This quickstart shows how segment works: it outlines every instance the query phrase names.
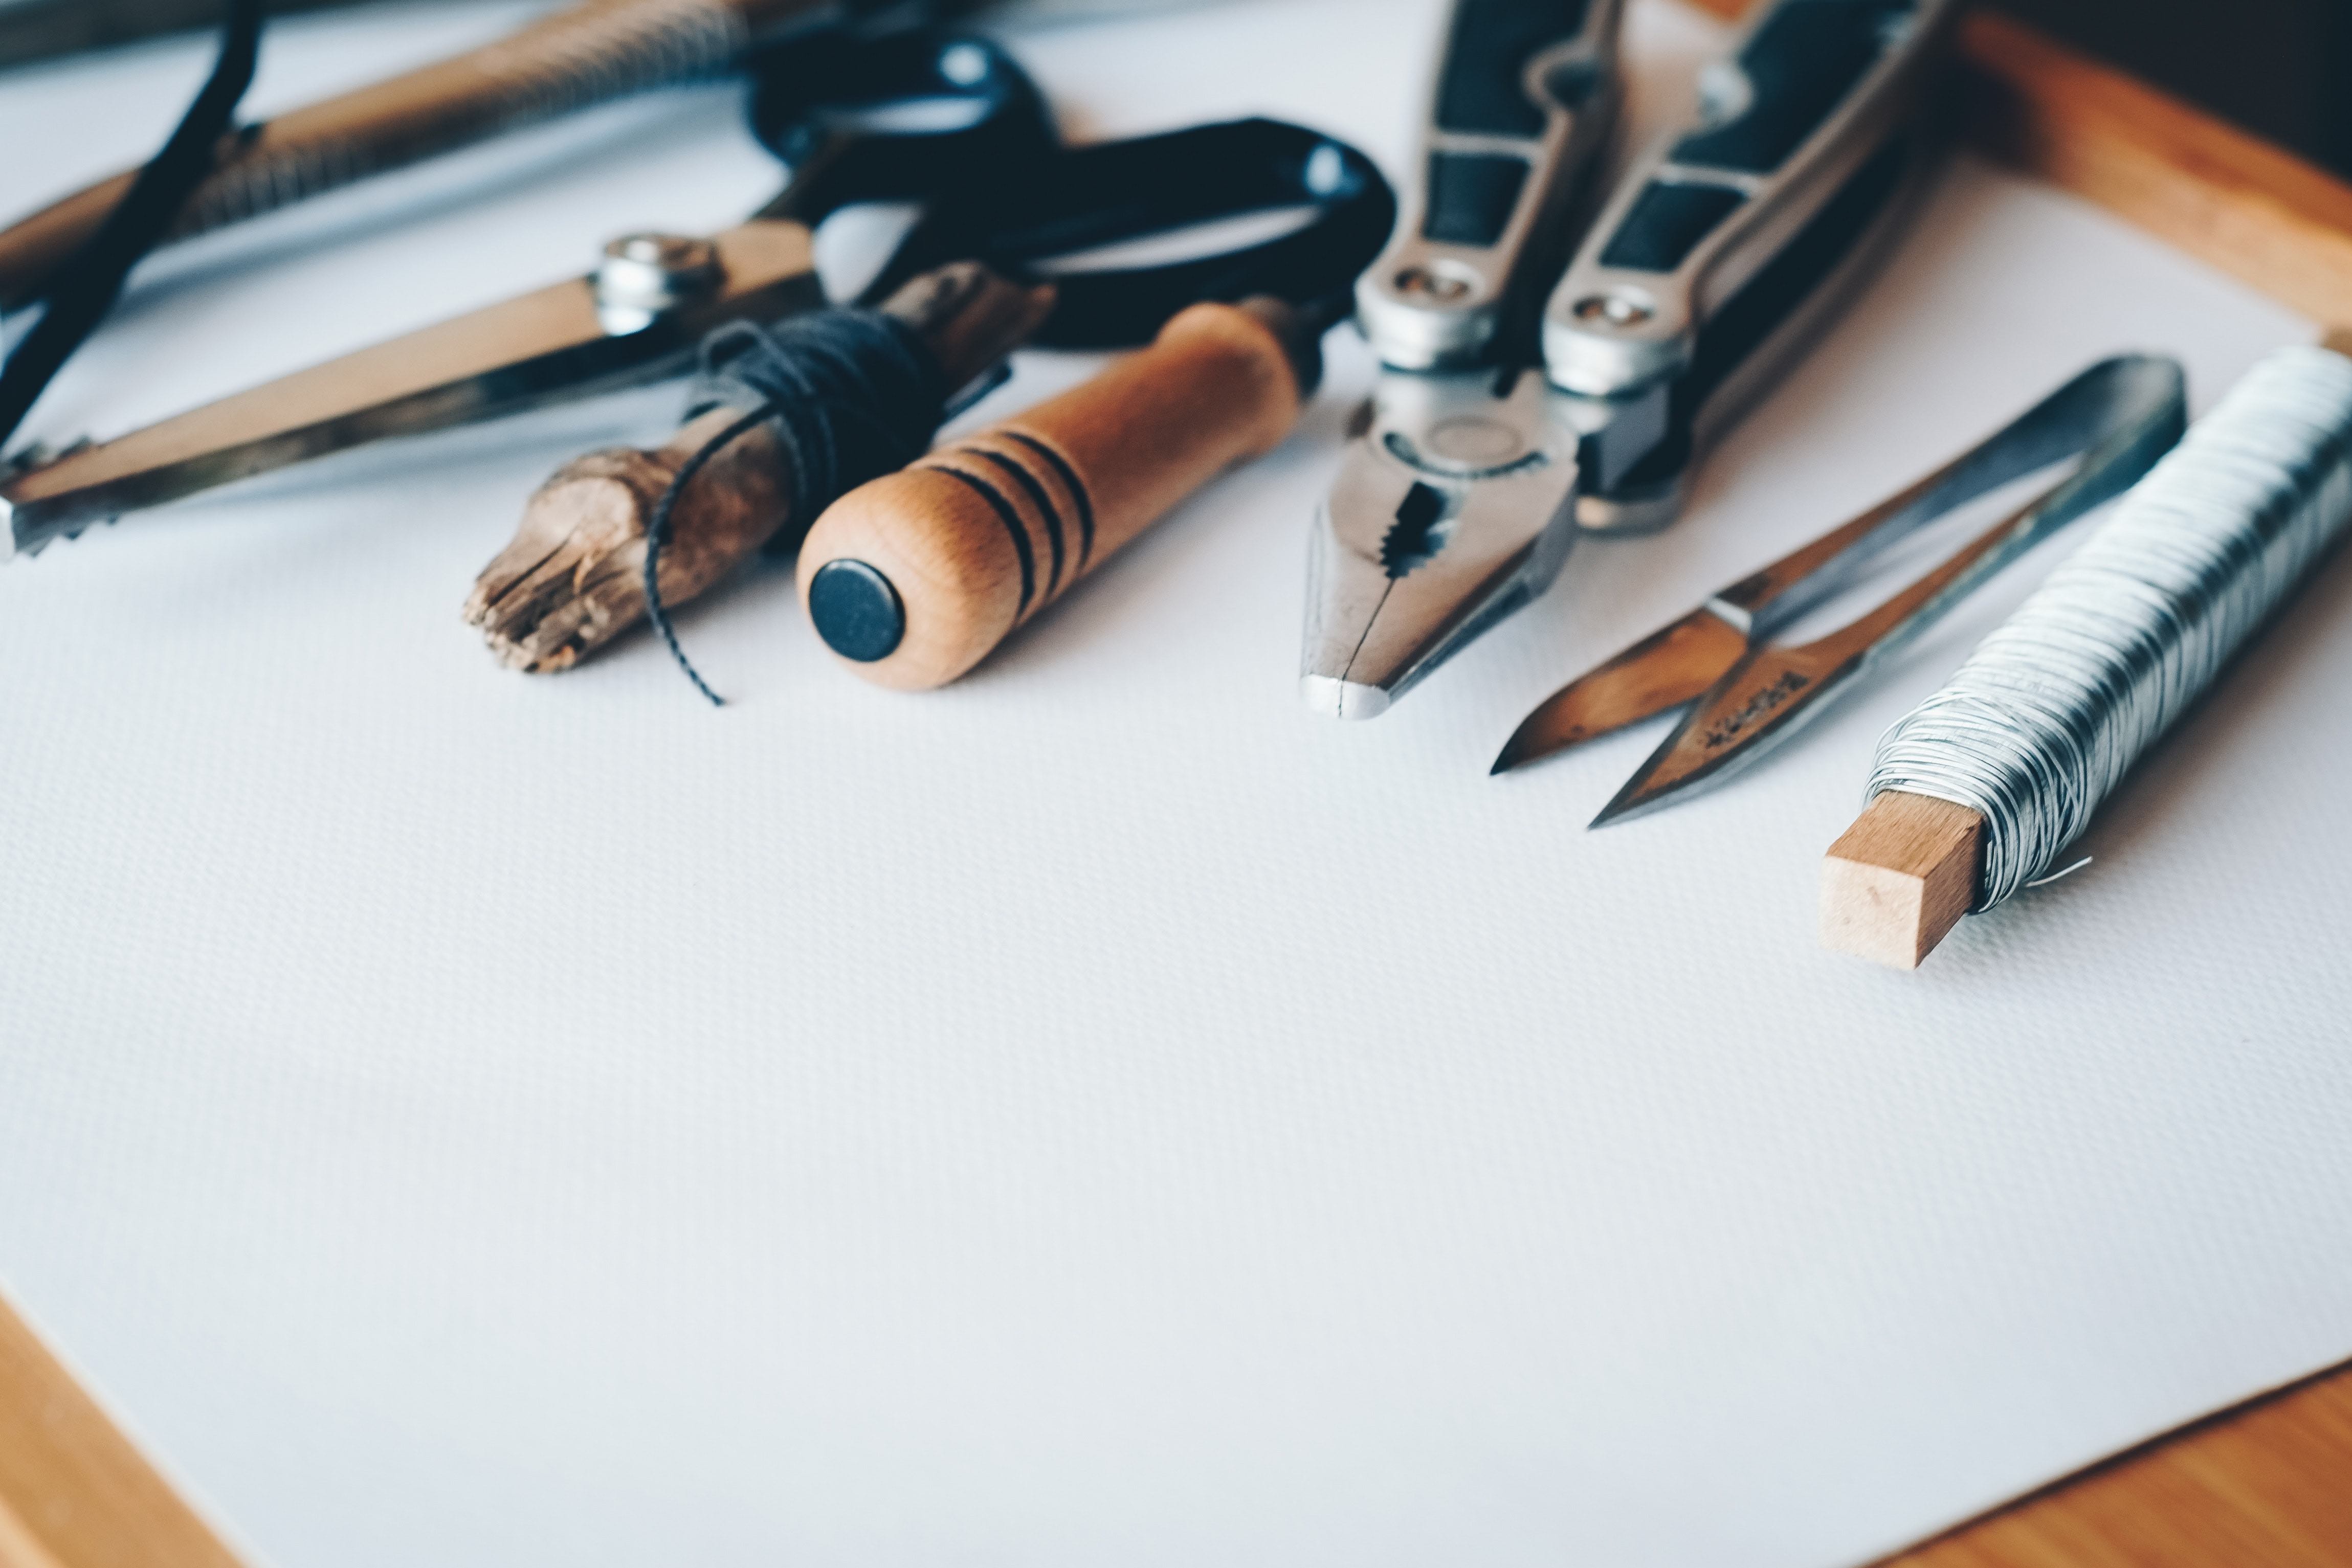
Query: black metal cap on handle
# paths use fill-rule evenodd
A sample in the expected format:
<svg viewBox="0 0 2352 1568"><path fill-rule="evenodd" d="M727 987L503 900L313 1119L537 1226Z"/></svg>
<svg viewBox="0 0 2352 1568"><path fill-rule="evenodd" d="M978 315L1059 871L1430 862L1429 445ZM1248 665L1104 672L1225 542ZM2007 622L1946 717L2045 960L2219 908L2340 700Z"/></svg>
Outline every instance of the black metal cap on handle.
<svg viewBox="0 0 2352 1568"><path fill-rule="evenodd" d="M811 577L807 607L815 631L835 653L857 663L877 663L897 650L905 636L906 623L904 603L890 579L875 568L860 560L843 559L828 562Z"/></svg>

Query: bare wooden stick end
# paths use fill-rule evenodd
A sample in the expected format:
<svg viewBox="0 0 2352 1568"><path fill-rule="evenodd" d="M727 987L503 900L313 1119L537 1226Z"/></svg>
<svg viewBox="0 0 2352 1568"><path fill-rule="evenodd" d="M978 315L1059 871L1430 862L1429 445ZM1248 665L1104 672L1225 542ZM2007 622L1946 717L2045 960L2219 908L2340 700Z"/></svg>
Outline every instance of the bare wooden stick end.
<svg viewBox="0 0 2352 1568"><path fill-rule="evenodd" d="M1983 818L1969 808L1929 797L1893 791L1876 796L1855 823L1832 846L1822 865L1821 939L1824 946L1903 970L1914 970L1961 919L1974 901L1981 854Z"/></svg>
<svg viewBox="0 0 2352 1568"><path fill-rule="evenodd" d="M515 539L480 573L464 612L503 664L532 674L566 670L646 615L642 579L651 517L675 479L709 442L744 419L746 410L719 406L689 422L658 450L617 448L591 453L567 465L533 495ZM790 517L792 476L784 449L771 429L751 428L713 455L677 497L659 570L662 597L673 610L706 591L764 548L790 547L814 518ZM937 361L947 390L973 382L1025 340L1053 308L1054 288L1010 282L977 262L957 262L908 282L881 308L913 329Z"/></svg>

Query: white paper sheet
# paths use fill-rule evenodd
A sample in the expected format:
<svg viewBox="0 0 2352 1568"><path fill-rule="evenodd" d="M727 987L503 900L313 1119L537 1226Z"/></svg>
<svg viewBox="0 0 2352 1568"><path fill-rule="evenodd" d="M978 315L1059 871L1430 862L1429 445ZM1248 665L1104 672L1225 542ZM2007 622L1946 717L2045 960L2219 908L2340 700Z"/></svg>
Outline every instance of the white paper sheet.
<svg viewBox="0 0 2352 1568"><path fill-rule="evenodd" d="M2352 1353L2352 908L2343 896L2352 565L2332 564L2106 813L2091 870L1962 927L1918 976L1882 973L1814 947L1817 860L1854 813L1873 741L2031 587L2053 553L2013 571L1793 747L1717 794L1603 833L1581 827L1659 737L1654 727L1503 781L1485 768L1522 713L1565 676L1949 455L2095 357L2132 346L2180 354L2202 404L2305 323L2067 197L1963 161L1892 272L1707 471L1689 517L1658 538L1584 545L1557 591L1372 725L1316 720L1293 695L1306 528L1368 358L1335 337L1331 388L1291 445L1208 492L956 689L919 698L873 691L830 666L772 570L682 617L692 651L734 706L708 711L645 638L553 681L496 669L456 610L533 484L571 452L666 428L674 392L359 457L139 518L0 570L0 1276L258 1559L283 1568L644 1563L1820 1566L1865 1559L2159 1429ZM611 110L167 260L36 416L37 434L105 433L580 267L609 231L732 222L774 182L721 90ZM1268 0L1024 37L1023 54L1088 137L1263 109L1329 127L1402 168L1438 9L1434 0ZM182 43L0 83L0 207L16 209L152 146L204 69L204 48ZM286 24L270 43L263 109L493 33L520 11L423 7ZM1661 0L1640 0L1631 31L1654 115L1717 31ZM1082 363L1035 360L982 417L1075 378Z"/></svg>

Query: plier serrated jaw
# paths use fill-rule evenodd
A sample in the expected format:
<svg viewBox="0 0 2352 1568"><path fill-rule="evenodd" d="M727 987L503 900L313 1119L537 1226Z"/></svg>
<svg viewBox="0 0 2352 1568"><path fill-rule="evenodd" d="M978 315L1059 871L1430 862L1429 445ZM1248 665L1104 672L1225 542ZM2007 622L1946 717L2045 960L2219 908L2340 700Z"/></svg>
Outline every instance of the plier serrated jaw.
<svg viewBox="0 0 2352 1568"><path fill-rule="evenodd" d="M1578 485L1580 434L1558 405L1564 400L1537 374L1522 374L1506 395L1496 396L1492 371L1383 378L1369 430L1349 449L1314 531L1309 570L1309 622L1302 653L1302 692L1311 708L1334 717L1372 717L1486 627L1543 591L1557 575L1575 536L1572 502Z"/></svg>
<svg viewBox="0 0 2352 1568"><path fill-rule="evenodd" d="M1408 228L1359 287L1360 319L1384 363L1378 420L1353 445L1318 524L1303 664L1309 704L1323 712L1369 717L1463 645L1548 586L1577 529L1633 534L1663 527L1679 513L1692 465L1849 299L1918 188L1930 55L1957 13L1958 0L1766 0L1731 50L1702 77L1701 110L1638 160L1576 245L1575 191L1604 141L1618 95L1547 93L1539 7L1458 0L1424 143L1426 192L1407 205ZM1448 109L1483 82L1492 109L1516 91L1527 127L1549 126L1551 140L1472 146ZM1451 431L1510 428L1540 471L1495 464L1440 472ZM1619 7L1593 5L1575 46L1603 77L1614 72ZM1492 339L1443 335L1427 302L1451 290L1464 318L1487 311L1500 325ZM1492 177L1497 214L1552 214L1549 230L1471 222L1465 193ZM1482 269L1430 245L1454 225L1510 265ZM1541 361L1553 392L1489 391L1482 381ZM1469 351L1484 353L1487 376L1457 374ZM1490 298L1490 277L1512 278L1510 298Z"/></svg>

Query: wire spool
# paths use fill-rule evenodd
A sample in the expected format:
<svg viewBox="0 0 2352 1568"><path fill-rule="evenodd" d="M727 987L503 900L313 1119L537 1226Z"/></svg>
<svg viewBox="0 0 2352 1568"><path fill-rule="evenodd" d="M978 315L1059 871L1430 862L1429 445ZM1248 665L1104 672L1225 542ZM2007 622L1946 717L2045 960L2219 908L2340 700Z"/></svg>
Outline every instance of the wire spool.
<svg viewBox="0 0 2352 1568"><path fill-rule="evenodd" d="M1982 855L1970 912L1989 910L2048 873L2140 755L2173 725L2352 523L2352 360L2329 350L2294 347L2261 362L2123 502L2117 514L1969 657L1948 684L1895 726L1881 740L1866 796L1873 800L1892 791L1950 801L1982 817Z"/></svg>

